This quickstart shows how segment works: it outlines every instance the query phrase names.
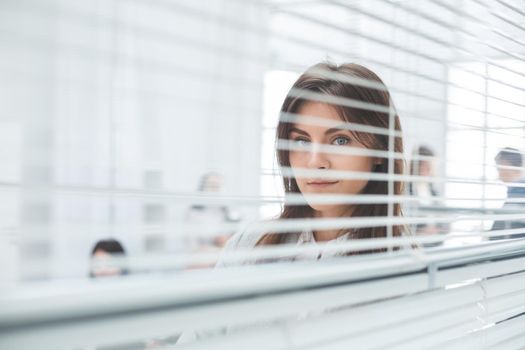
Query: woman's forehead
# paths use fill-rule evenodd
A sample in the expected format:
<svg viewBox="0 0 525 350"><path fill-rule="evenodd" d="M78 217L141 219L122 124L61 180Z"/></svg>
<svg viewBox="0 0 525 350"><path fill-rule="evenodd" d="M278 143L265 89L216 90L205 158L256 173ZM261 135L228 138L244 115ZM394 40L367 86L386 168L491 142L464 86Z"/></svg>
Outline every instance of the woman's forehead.
<svg viewBox="0 0 525 350"><path fill-rule="evenodd" d="M329 119L330 120L339 121L343 120L343 119L338 110L335 106L328 104L314 101L310 101L305 103L301 105L297 112L298 116L311 116Z"/></svg>
<svg viewBox="0 0 525 350"><path fill-rule="evenodd" d="M333 106L328 104L317 102L307 102L300 107L294 119L293 127L304 129L324 129L337 128L343 126L346 122L339 113L339 111Z"/></svg>

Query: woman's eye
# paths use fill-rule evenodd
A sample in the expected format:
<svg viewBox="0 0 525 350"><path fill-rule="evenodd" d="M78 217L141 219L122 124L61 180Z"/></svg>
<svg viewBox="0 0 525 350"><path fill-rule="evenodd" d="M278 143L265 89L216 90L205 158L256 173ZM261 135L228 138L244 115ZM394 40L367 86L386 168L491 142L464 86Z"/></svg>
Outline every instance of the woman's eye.
<svg viewBox="0 0 525 350"><path fill-rule="evenodd" d="M346 145L350 142L349 138L345 137L338 137L333 140L332 144L337 145Z"/></svg>
<svg viewBox="0 0 525 350"><path fill-rule="evenodd" d="M308 140L304 139L294 139L295 143L299 146L308 146L310 142Z"/></svg>

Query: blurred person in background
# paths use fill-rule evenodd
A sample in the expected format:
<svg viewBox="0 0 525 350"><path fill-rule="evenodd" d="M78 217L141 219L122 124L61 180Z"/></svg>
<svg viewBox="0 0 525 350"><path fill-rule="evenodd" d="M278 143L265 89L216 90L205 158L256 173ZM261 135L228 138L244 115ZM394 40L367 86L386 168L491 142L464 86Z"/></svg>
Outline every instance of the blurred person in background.
<svg viewBox="0 0 525 350"><path fill-rule="evenodd" d="M237 212L222 204L217 205L213 204L197 204L190 207L185 217L185 222L191 226L192 223L201 225L206 224L213 227L222 223L228 223L237 222L241 219ZM184 236L185 246L189 252L200 252L220 249L230 237L232 233L217 233L210 236L205 236L201 235L197 232L189 232ZM203 194L209 194L216 197L222 189L223 180L222 175L216 172L208 172L202 176L199 186L198 191Z"/></svg>
<svg viewBox="0 0 525 350"><path fill-rule="evenodd" d="M414 157L410 164L410 174L414 176L429 177L435 176L434 167L434 162L435 154L431 148L424 145L419 145L412 153ZM419 204L423 206L429 206L435 204L435 198L438 194L432 181L409 181L408 188L409 194L420 198Z"/></svg>
<svg viewBox="0 0 525 350"><path fill-rule="evenodd" d="M410 195L418 198L418 202L411 202L410 206L411 212L411 216L431 215L436 213L435 208L439 206L440 202L435 198L439 197L433 181L423 180L411 180L408 184L408 192ZM414 148L412 155L413 158L410 163L410 175L431 178L436 176L435 171L435 164L436 156L434 151L429 146L423 145ZM431 235L448 232L449 228L448 224L421 223L414 226L416 234L423 235ZM425 245L426 247L439 245L442 243L430 243Z"/></svg>
<svg viewBox="0 0 525 350"><path fill-rule="evenodd" d="M121 243L114 239L105 239L97 242L94 246L91 253L91 262L90 277L95 278L121 276L127 274L128 270L110 261L114 258L120 258L125 257L126 253Z"/></svg>
<svg viewBox="0 0 525 350"><path fill-rule="evenodd" d="M525 218L525 180L523 172L523 159L521 151L517 149L508 147L503 149L496 155L495 160L498 172L499 179L507 185L507 198L502 208L503 210L507 210L513 213L522 212ZM492 230L499 230L525 228L525 219L523 220L498 220L493 223ZM525 237L525 232L521 233L511 234L494 237L491 237L490 240L496 240L514 238L520 238Z"/></svg>

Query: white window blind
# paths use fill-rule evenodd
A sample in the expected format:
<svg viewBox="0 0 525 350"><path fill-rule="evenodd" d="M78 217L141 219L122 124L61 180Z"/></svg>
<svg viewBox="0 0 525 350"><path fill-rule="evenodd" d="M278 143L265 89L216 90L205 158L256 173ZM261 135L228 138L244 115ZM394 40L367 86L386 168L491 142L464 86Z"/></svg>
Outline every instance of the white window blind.
<svg viewBox="0 0 525 350"><path fill-rule="evenodd" d="M522 158L525 148L525 4L519 0L370 0L366 1L224 0L113 0L109 1L21 0L0 3L0 349L194 349L525 349L525 226L523 164L497 164L503 149L514 159ZM301 125L310 130L334 127L325 117L280 108L287 97L297 97L306 105L317 104L384 116L386 127L356 121L356 115L337 123L338 132L361 134L387 141L383 148L313 142L277 136L279 125ZM354 62L375 72L384 82L323 69L308 71L328 84L350 86L360 92L391 93L387 104L294 87L294 83L311 65L326 61L338 64ZM344 183L386 183L384 193L319 190L315 193L285 192L283 179L321 178ZM283 207L357 207L385 204L386 212L381 215L280 218ZM322 154L331 159L351 159L341 167L279 165L276 153L284 151L290 154ZM319 233L340 230L353 234L364 228L385 228L384 235L322 241ZM288 244L234 245L265 233L298 238ZM95 243L109 239L119 241L125 254L93 258ZM383 173L350 167L361 158L389 165ZM395 173L394 159L405 163L404 171ZM395 193L395 183L404 183L404 191ZM398 139L403 139L403 150L393 148ZM401 131L393 124L398 113ZM99 277L97 270L114 276ZM398 203L403 215L394 214Z"/></svg>

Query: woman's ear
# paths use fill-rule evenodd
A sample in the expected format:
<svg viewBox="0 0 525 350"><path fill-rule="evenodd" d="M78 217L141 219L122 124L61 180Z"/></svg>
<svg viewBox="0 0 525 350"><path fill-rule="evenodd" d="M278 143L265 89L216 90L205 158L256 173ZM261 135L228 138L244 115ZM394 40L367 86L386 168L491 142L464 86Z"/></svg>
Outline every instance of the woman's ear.
<svg viewBox="0 0 525 350"><path fill-rule="evenodd" d="M372 169L373 171L377 171L377 169L381 166L382 162L383 161L379 158L373 158L373 165Z"/></svg>

